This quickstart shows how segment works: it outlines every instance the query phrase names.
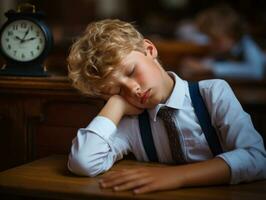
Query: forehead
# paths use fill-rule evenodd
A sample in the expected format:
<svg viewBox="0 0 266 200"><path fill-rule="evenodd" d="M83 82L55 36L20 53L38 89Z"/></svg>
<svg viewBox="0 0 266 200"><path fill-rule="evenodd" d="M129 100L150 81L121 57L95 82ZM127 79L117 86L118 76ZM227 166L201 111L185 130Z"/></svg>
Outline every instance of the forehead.
<svg viewBox="0 0 266 200"><path fill-rule="evenodd" d="M128 67L130 67L136 63L139 60L138 56L142 53L135 51L133 51L123 57L122 59L115 67L109 75L108 78L113 79L113 78L116 79L117 77L117 76L121 75L126 71Z"/></svg>
<svg viewBox="0 0 266 200"><path fill-rule="evenodd" d="M131 51L129 54L125 55L119 63L115 65L114 69L110 73L106 78L106 81L112 81L117 80L120 76L124 75L127 70L128 69L134 65L138 62L141 62L142 58L143 55L144 57L144 54L140 52L136 51Z"/></svg>
<svg viewBox="0 0 266 200"><path fill-rule="evenodd" d="M137 61L143 57L145 55L142 52L133 50L122 59L121 64L122 66L126 66L136 62Z"/></svg>

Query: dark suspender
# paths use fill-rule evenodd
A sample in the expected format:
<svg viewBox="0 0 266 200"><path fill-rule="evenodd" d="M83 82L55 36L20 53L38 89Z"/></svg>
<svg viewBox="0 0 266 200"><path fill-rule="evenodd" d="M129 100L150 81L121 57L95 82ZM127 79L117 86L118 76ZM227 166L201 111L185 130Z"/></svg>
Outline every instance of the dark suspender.
<svg viewBox="0 0 266 200"><path fill-rule="evenodd" d="M193 83L189 82L189 89L192 102L196 115L198 119L203 132L204 132L206 139L211 150L214 156L215 156L222 153L223 152L217 135L215 130L213 126L212 125L209 113L206 106L200 93L199 86L198 82Z"/></svg>
<svg viewBox="0 0 266 200"><path fill-rule="evenodd" d="M156 151L154 143L151 129L150 124L148 111L146 109L143 113L138 116L139 121L139 125L141 134L142 142L144 146L145 151L149 159L149 161L154 162L158 162L157 152Z"/></svg>
<svg viewBox="0 0 266 200"><path fill-rule="evenodd" d="M189 90L192 101L193 106L195 110L196 115L199 121L201 127L205 135L206 139L213 154L215 156L222 153L223 151L220 144L217 134L211 123L210 117L208 111L200 93L199 88L198 82L192 83L189 82ZM139 122L140 131L143 145L146 153L150 161L154 162L158 162L157 152L156 151L152 135L150 124L148 111L146 109L143 113L138 116Z"/></svg>

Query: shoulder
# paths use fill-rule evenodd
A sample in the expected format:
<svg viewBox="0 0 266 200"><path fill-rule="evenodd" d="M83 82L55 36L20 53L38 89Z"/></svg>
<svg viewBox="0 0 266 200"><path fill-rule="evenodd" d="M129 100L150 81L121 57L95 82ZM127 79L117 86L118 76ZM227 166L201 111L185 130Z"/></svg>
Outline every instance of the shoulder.
<svg viewBox="0 0 266 200"><path fill-rule="evenodd" d="M199 81L199 87L201 91L211 91L215 89L215 90L219 90L226 89L230 88L229 84L224 80L220 79L208 79L210 80L205 80Z"/></svg>
<svg viewBox="0 0 266 200"><path fill-rule="evenodd" d="M202 96L205 100L213 102L213 103L218 101L222 99L223 100L224 100L228 99L229 101L235 99L235 96L230 86L225 80L219 79L209 79L211 80L207 80L199 81L199 84L200 92Z"/></svg>
<svg viewBox="0 0 266 200"><path fill-rule="evenodd" d="M213 120L218 124L222 123L226 120L230 119L229 121L237 118L237 117L245 115L244 113L243 115L243 110L241 105L230 86L229 85L225 80L218 79L215 79L211 80L207 80L201 81L199 82L200 92L203 99L211 115Z"/></svg>

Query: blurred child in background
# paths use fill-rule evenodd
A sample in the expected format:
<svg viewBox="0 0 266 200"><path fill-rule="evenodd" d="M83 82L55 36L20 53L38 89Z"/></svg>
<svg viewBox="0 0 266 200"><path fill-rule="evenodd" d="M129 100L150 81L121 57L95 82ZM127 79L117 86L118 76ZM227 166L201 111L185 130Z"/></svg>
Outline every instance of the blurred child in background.
<svg viewBox="0 0 266 200"><path fill-rule="evenodd" d="M245 24L239 15L231 8L225 5L222 5L210 8L200 12L196 19L196 26L200 32L206 34L208 38L210 49L210 54L211 58L200 60L193 58L188 58L183 61L183 74L198 74L211 73L216 77L223 78L246 79L254 79L258 80L263 78L264 74L265 56L262 51L253 39L245 32Z"/></svg>

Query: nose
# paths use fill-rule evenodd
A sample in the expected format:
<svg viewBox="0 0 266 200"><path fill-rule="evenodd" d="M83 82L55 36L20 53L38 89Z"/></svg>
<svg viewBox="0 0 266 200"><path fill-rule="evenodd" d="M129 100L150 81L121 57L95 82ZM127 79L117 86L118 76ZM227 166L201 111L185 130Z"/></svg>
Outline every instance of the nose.
<svg viewBox="0 0 266 200"><path fill-rule="evenodd" d="M141 88L139 84L133 79L128 79L124 82L123 86L122 91L124 90L126 94L128 94L133 97L135 96L136 97L140 97L141 93Z"/></svg>

